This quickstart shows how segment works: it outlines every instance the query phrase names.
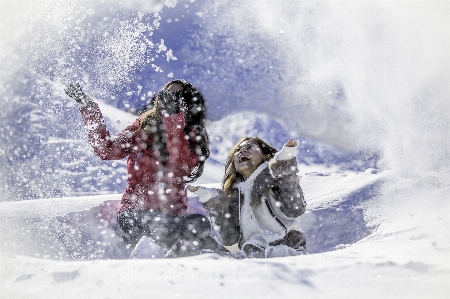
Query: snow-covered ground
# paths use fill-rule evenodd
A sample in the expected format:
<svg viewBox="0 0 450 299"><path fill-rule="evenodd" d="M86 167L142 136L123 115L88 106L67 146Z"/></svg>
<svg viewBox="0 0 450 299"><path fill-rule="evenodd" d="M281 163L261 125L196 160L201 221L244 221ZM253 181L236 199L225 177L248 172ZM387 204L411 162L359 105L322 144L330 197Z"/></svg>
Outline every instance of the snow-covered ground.
<svg viewBox="0 0 450 299"><path fill-rule="evenodd" d="M142 260L127 260L128 249L123 248L111 228L114 223L113 208L120 195L108 195L0 203L1 245L1 298L219 298L265 298L273 296L286 298L448 298L450 273L450 212L448 179L427 174L417 174L402 179L396 171L378 172L369 168L366 172L330 172L318 171L305 174L301 181L308 203L308 210L303 217L303 225L308 241L309 255L265 260L238 260L211 254L176 259Z"/></svg>

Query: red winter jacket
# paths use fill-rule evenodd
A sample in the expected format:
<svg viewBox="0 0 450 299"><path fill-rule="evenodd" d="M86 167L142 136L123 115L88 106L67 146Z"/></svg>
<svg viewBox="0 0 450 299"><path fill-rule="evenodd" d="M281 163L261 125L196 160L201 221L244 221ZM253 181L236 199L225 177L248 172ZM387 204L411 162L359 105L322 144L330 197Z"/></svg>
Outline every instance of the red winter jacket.
<svg viewBox="0 0 450 299"><path fill-rule="evenodd" d="M114 137L111 137L104 123L103 117L97 103L87 107L81 107L80 111L86 128L87 128L89 141L95 152L102 160L120 160L127 156L128 185L123 194L119 211L135 209L146 209L160 212L172 216L183 215L187 213L187 198L182 177L189 175L199 160L199 156L189 149L188 137L184 130L185 121L183 112L163 117L163 122L166 133L166 140L169 157L164 168L160 162L160 157L151 150L151 145L154 137L143 131L140 127L143 116L139 117L130 125Z"/></svg>

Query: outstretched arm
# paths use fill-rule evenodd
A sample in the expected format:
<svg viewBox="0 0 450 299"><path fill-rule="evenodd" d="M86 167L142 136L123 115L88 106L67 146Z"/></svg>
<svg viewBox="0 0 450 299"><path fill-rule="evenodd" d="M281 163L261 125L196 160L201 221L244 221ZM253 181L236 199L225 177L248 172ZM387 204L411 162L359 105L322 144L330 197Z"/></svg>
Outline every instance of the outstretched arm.
<svg viewBox="0 0 450 299"><path fill-rule="evenodd" d="M199 201L210 216L216 217L223 214L225 209L227 205L226 195L221 189L202 187L204 186L197 186L187 185L187 189L199 197Z"/></svg>
<svg viewBox="0 0 450 299"><path fill-rule="evenodd" d="M282 150L276 154L274 158L269 161L269 168L272 175L278 182L278 188L273 189L280 204L280 209L286 216L294 218L303 214L305 210L306 204L303 193L299 183L299 179L297 175L298 169L297 161L295 155L298 142L292 138L287 142L286 142Z"/></svg>
<svg viewBox="0 0 450 299"><path fill-rule="evenodd" d="M124 130L112 138L104 123L104 119L99 107L90 97L85 94L79 84L69 84L65 90L66 94L82 105L79 109L85 126L88 132L88 136L90 143L93 148L95 153L103 160L118 160L127 156L132 150L134 136L139 128L139 124L136 122L129 126Z"/></svg>

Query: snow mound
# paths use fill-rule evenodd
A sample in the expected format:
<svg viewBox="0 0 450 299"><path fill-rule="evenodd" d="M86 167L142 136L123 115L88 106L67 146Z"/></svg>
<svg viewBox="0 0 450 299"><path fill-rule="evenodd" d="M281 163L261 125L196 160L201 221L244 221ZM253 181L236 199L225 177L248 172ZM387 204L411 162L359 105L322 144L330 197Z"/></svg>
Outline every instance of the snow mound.
<svg viewBox="0 0 450 299"><path fill-rule="evenodd" d="M0 204L0 222L3 229L0 237L3 241L0 250L4 252L60 260L87 260L128 258L132 248L127 248L123 242L116 221L116 211L121 195L109 195L32 200L33 201L5 202ZM364 213L364 203L376 196L378 188L383 176L375 171L369 171L362 173L326 173L318 172L306 174L301 181L308 204L307 211L302 218L302 224L307 240L307 249L310 254L333 250L355 243L369 235L374 228L368 225ZM327 189L323 190L322 185L328 185Z"/></svg>
<svg viewBox="0 0 450 299"><path fill-rule="evenodd" d="M406 178L395 171L378 172L372 168L364 172L330 172L316 171L304 174L301 181L309 207L302 219L302 225L307 237L309 254L303 256L257 260L236 260L214 254L204 254L187 258L134 260L126 258L131 250L124 246L115 230L115 207L119 200L119 195L86 196L0 203L1 274L2 280L0 292L4 298L59 298L63 292L67 298L121 298L126 294L144 298L150 293L157 298L177 297L190 298L202 298L215 294L215 299L244 296L251 298L274 296L297 299L299 293L312 298L353 298L357 292L359 298L379 298L380 290L392 297L419 298L447 298L450 291L447 283L450 276L450 266L448 262L450 213L448 178L434 174L412 174Z"/></svg>

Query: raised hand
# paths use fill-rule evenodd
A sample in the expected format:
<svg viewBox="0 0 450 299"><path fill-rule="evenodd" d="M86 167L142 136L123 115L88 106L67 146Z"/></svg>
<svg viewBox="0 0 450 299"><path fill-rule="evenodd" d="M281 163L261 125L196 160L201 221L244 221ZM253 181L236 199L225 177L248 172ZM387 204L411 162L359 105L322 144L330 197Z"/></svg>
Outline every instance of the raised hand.
<svg viewBox="0 0 450 299"><path fill-rule="evenodd" d="M64 90L67 95L72 98L79 103L84 106L88 106L94 102L83 92L83 91L81 87L78 83L74 85L75 84L72 83L68 84L66 89Z"/></svg>
<svg viewBox="0 0 450 299"><path fill-rule="evenodd" d="M292 138L290 138L285 144L286 147L293 147L297 146L298 142Z"/></svg>

